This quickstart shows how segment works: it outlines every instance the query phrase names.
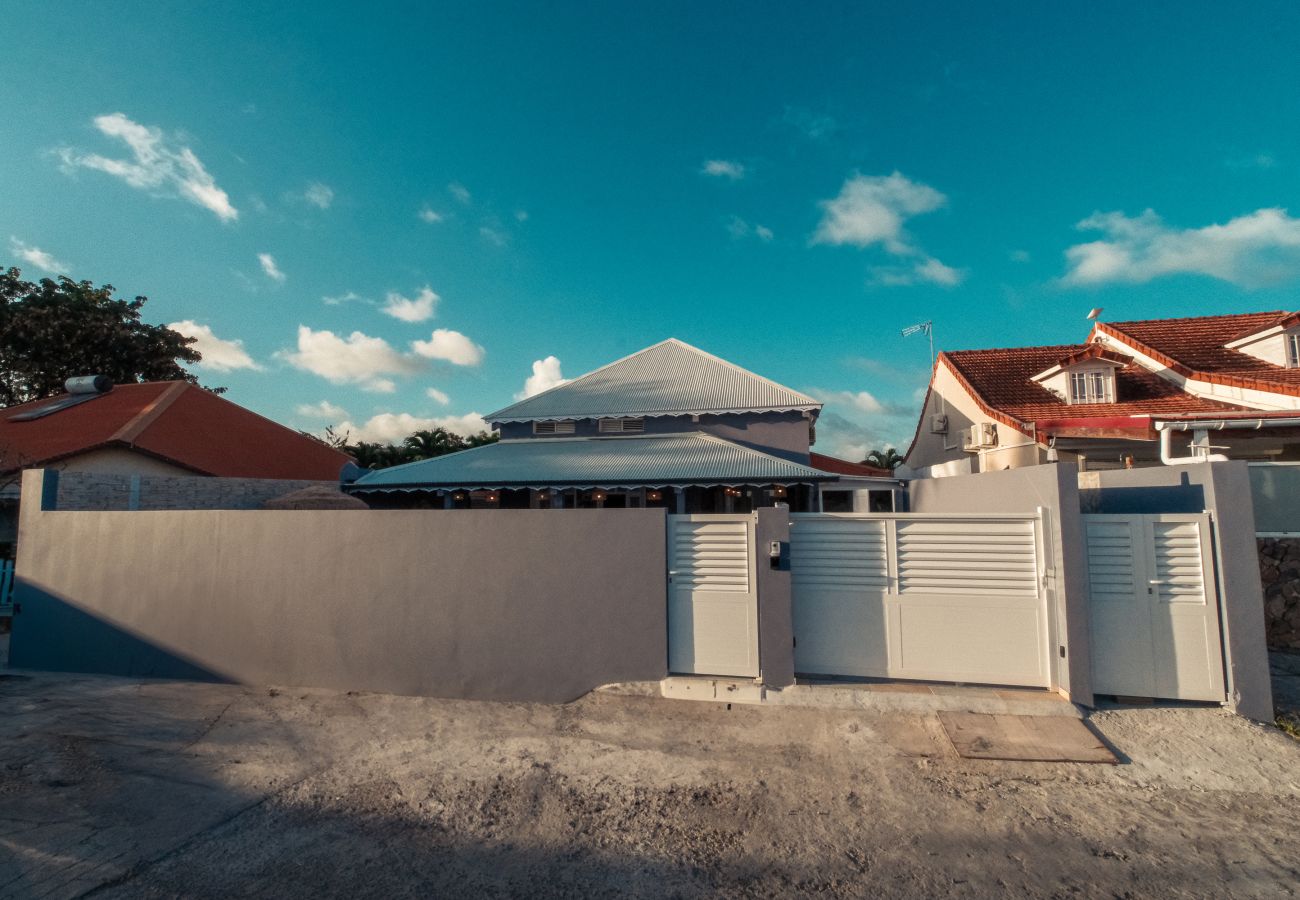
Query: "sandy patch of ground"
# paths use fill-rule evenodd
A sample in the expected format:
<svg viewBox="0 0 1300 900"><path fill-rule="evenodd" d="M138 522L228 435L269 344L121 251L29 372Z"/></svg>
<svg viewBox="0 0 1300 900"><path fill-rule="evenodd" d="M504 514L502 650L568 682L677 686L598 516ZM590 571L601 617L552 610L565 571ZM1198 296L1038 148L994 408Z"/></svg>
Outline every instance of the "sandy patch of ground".
<svg viewBox="0 0 1300 900"><path fill-rule="evenodd" d="M50 676L0 680L0 896L532 896L752 897L781 895L937 897L1011 893L1027 896L1290 896L1300 883L1300 841L1294 818L1300 795L1300 742L1215 709L1134 707L1099 711L1090 720L1126 759L1123 766L965 761L956 756L934 716L735 706L598 694L567 706L481 703L314 691Z"/></svg>

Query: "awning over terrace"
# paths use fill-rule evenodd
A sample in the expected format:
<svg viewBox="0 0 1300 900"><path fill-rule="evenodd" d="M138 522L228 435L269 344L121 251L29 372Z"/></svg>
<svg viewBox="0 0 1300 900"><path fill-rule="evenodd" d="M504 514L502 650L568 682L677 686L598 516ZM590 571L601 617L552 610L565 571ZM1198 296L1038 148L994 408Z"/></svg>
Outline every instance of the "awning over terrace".
<svg viewBox="0 0 1300 900"><path fill-rule="evenodd" d="M835 481L836 475L703 433L689 433L627 437L540 438L509 440L369 473L344 489L352 493L425 491L446 489L563 488L628 488L682 486L796 484Z"/></svg>

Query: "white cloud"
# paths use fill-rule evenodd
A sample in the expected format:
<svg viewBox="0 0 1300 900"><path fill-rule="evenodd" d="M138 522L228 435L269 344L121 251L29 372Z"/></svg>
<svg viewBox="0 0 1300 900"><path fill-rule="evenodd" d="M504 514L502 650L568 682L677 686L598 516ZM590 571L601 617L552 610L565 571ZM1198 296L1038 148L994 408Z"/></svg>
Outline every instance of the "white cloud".
<svg viewBox="0 0 1300 900"><path fill-rule="evenodd" d="M427 417L418 417L408 413L382 413L374 416L359 426L349 421L343 421L332 427L335 434L349 434L349 442L397 443L416 431L441 428L465 437L490 429L480 414L472 412L461 416Z"/></svg>
<svg viewBox="0 0 1300 900"><path fill-rule="evenodd" d="M341 295L327 296L322 297L322 301L325 305L334 306L338 306L350 302L358 301L363 302L370 302L355 292L349 291Z"/></svg>
<svg viewBox="0 0 1300 900"><path fill-rule="evenodd" d="M946 287L956 286L965 278L965 272L948 266L935 258L925 257L909 266L877 266L870 269L871 283L886 286L908 286L920 283L931 283Z"/></svg>
<svg viewBox="0 0 1300 900"><path fill-rule="evenodd" d="M95 117L93 123L104 136L122 141L132 153L132 159L115 159L96 154L83 154L68 148L61 150L60 155L66 166L93 169L120 178L130 186L153 191L163 196L177 196L207 209L224 221L232 221L238 218L238 210L231 204L228 194L220 188L189 146L184 145L179 137L165 135L161 129L136 123L120 112Z"/></svg>
<svg viewBox="0 0 1300 900"><path fill-rule="evenodd" d="M426 203L417 213L418 217L424 222L428 224L435 224L443 221L444 217L442 214L434 210Z"/></svg>
<svg viewBox="0 0 1300 900"><path fill-rule="evenodd" d="M334 200L335 192L327 185L320 182L311 182L302 196L305 201L323 210L328 209Z"/></svg>
<svg viewBox="0 0 1300 900"><path fill-rule="evenodd" d="M325 400L315 404L301 404L296 407L296 414L308 419L334 422L348 418L349 414L347 410L342 407Z"/></svg>
<svg viewBox="0 0 1300 900"><path fill-rule="evenodd" d="M1146 283L1158 277L1179 274L1196 274L1216 278L1244 287L1256 287L1300 276L1300 219L1290 217L1284 208L1263 208L1220 224L1180 230L1169 226L1150 208L1137 217L1129 217L1121 212L1095 213L1078 224L1078 229L1100 231L1105 236L1101 240L1075 245L1064 251L1069 268L1062 282L1074 286L1117 282Z"/></svg>
<svg viewBox="0 0 1300 900"><path fill-rule="evenodd" d="M448 192L453 196L455 200L463 205L469 205L472 201L472 196L469 190L462 184L458 182L453 182L448 185Z"/></svg>
<svg viewBox="0 0 1300 900"><path fill-rule="evenodd" d="M896 171L888 176L866 176L858 174L846 180L837 198L820 202L824 214L813 237L813 243L865 247L880 243L892 255L909 255L917 252L903 228L906 219L941 208L948 200L942 193L927 185L913 181Z"/></svg>
<svg viewBox="0 0 1300 900"><path fill-rule="evenodd" d="M444 360L460 366L472 366L481 363L485 350L460 332L448 329L435 329L428 341L413 341L411 347L416 354L426 358Z"/></svg>
<svg viewBox="0 0 1300 900"><path fill-rule="evenodd" d="M257 255L260 266L265 275L275 281L283 283L286 279L285 274L279 269L273 256L269 253L264 252Z"/></svg>
<svg viewBox="0 0 1300 900"><path fill-rule="evenodd" d="M706 161L701 168L701 173L708 176L724 178L734 181L740 180L746 175L746 169L744 165L736 161L714 159Z"/></svg>
<svg viewBox="0 0 1300 900"><path fill-rule="evenodd" d="M15 236L11 236L10 243L10 249L18 258L32 266L52 274L66 273L70 267L65 263L60 261L48 252L34 246L26 244Z"/></svg>
<svg viewBox="0 0 1300 900"><path fill-rule="evenodd" d="M169 324L168 328L185 336L195 338L195 342L190 346L201 354L202 358L196 365L200 368L221 372L245 369L260 370L261 368L244 349L242 340L228 340L217 337L209 325L202 325L190 320L183 320Z"/></svg>
<svg viewBox="0 0 1300 900"><path fill-rule="evenodd" d="M561 369L561 361L556 357L552 355L543 359L534 361L532 365L532 374L526 379L522 390L514 395L516 400L521 400L566 383L570 380L563 377Z"/></svg>
<svg viewBox="0 0 1300 900"><path fill-rule="evenodd" d="M849 407L861 412L874 414L886 412L886 407L872 394L866 390L856 392L844 390L838 391L830 391L818 389L813 389L809 392L824 404Z"/></svg>
<svg viewBox="0 0 1300 900"><path fill-rule="evenodd" d="M739 216L732 215L726 224L726 229L733 239L740 240L753 236L763 242L770 242L774 236L772 230L766 226L750 223Z"/></svg>
<svg viewBox="0 0 1300 900"><path fill-rule="evenodd" d="M444 392L432 387L426 388L426 395L440 404L444 406L450 404L450 397Z"/></svg>
<svg viewBox="0 0 1300 900"><path fill-rule="evenodd" d="M324 378L335 384L354 384L371 392L392 393L397 385L386 375L411 375L425 368L421 360L399 352L381 338L368 336L356 330L345 338L327 330L315 331L301 324L298 329L297 350L281 351L278 355L293 366Z"/></svg>
<svg viewBox="0 0 1300 900"><path fill-rule="evenodd" d="M389 292L386 297L386 302L381 308L381 312L399 320L413 323L427 321L435 316L435 308L440 298L427 284L419 292L415 298L408 298L396 292Z"/></svg>
<svg viewBox="0 0 1300 900"><path fill-rule="evenodd" d="M506 235L499 230L489 226L485 225L480 227L479 231L481 238L498 247L506 246L507 240Z"/></svg>

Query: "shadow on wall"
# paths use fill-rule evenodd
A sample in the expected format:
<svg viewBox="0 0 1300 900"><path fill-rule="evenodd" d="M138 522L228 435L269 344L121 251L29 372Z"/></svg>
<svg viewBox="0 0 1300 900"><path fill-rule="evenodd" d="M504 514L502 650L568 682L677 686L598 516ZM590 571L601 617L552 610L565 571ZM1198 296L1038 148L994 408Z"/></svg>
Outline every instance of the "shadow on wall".
<svg viewBox="0 0 1300 900"><path fill-rule="evenodd" d="M71 601L35 586L20 578L17 582L9 658L9 667L84 673L110 673L123 676L233 683L232 679L199 664L190 658L167 649L81 608Z"/></svg>

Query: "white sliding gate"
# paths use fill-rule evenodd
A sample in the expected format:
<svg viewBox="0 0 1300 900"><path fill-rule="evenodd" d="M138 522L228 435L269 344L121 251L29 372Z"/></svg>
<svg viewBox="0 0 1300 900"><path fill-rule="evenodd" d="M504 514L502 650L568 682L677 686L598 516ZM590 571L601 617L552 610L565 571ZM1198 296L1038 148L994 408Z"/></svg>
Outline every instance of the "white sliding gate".
<svg viewBox="0 0 1300 900"><path fill-rule="evenodd" d="M752 677L759 675L757 591L754 546L754 515L668 515L669 669L672 673Z"/></svg>
<svg viewBox="0 0 1300 900"><path fill-rule="evenodd" d="M795 514L791 516L791 567L796 671L802 673L966 682L1049 687L1051 683L1045 579L1047 568L1039 516Z"/></svg>
<svg viewBox="0 0 1300 900"><path fill-rule="evenodd" d="M1210 516L1203 514L1162 514L1132 515L1092 514L1083 516L1087 544L1094 693L1222 702L1225 698L1219 607L1213 567Z"/></svg>

